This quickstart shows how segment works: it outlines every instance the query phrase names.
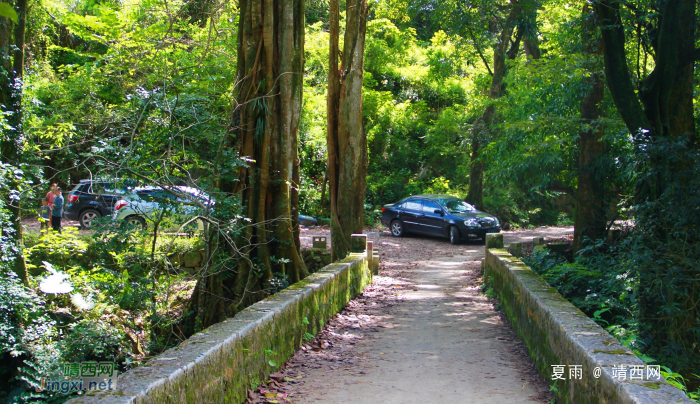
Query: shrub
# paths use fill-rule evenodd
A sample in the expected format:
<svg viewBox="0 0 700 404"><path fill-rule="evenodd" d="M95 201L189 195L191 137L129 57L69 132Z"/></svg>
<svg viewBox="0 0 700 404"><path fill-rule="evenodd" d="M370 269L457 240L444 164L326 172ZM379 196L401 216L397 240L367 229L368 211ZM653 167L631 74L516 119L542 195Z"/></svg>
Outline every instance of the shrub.
<svg viewBox="0 0 700 404"><path fill-rule="evenodd" d="M115 324L106 322L101 320L85 319L69 326L65 337L59 344L64 357L67 362L100 361L111 361L119 363L123 363L125 359L131 355L131 346L126 340L126 333L115 326Z"/></svg>

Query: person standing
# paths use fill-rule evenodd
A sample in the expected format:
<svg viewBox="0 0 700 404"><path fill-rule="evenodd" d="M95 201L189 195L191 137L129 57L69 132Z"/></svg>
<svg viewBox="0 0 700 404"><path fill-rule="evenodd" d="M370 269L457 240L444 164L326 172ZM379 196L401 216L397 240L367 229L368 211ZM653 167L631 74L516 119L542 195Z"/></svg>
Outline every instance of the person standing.
<svg viewBox="0 0 700 404"><path fill-rule="evenodd" d="M42 198L42 206L40 209L40 219L41 225L40 232L47 230L48 232L49 224L51 217L51 208L47 199L48 198Z"/></svg>
<svg viewBox="0 0 700 404"><path fill-rule="evenodd" d="M46 198L48 202L48 206L52 206L53 205L53 201L55 196L54 192L57 187L57 184L52 182L50 191L47 192L46 197Z"/></svg>
<svg viewBox="0 0 700 404"><path fill-rule="evenodd" d="M61 219L63 214L64 200L62 196L60 187L56 186L53 190L54 197L52 207L51 218L51 222L53 230L61 233Z"/></svg>

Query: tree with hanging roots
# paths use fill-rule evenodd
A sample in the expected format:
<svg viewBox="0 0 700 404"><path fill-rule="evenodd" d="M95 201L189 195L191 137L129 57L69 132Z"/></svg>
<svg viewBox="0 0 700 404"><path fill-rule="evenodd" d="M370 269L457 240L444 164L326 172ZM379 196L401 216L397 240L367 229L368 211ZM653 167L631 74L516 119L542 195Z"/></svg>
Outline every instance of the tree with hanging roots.
<svg viewBox="0 0 700 404"><path fill-rule="evenodd" d="M239 235L231 247L240 258L234 267L201 276L190 301L190 309L200 329L216 323L266 296L270 289L270 282L275 276L287 279L291 285L309 275L299 251L298 224L298 198L295 194L299 179L298 162L298 132L302 103L304 35L304 2L300 0L287 0L276 2L265 0L241 0L238 45L238 62L236 98L240 122L234 142L238 147L239 155L247 163L239 169L238 180L233 187L233 194L240 195L245 219Z"/></svg>
<svg viewBox="0 0 700 404"><path fill-rule="evenodd" d="M367 140L362 121L362 97L365 37L367 18L367 0L347 0L346 5L346 22L343 52L339 54L339 17L340 13L338 0L330 0L330 42L327 103L327 142L330 185L331 237L332 259L342 259L349 253L351 234L362 232L363 226L367 163Z"/></svg>

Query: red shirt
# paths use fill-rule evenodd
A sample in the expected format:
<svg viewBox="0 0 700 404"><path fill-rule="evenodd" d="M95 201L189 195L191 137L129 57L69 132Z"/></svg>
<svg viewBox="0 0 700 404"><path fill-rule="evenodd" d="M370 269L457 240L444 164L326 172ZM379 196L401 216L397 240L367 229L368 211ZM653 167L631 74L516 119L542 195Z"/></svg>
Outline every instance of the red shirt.
<svg viewBox="0 0 700 404"><path fill-rule="evenodd" d="M52 191L50 191L46 194L46 198L48 202L49 206L53 204L53 202L55 195Z"/></svg>

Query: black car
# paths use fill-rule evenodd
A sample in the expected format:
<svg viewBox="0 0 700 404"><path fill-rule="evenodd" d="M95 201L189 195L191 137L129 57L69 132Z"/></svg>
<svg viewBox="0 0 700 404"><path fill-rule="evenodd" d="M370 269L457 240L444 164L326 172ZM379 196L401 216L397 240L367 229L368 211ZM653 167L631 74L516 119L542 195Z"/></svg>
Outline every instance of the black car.
<svg viewBox="0 0 700 404"><path fill-rule="evenodd" d="M65 202L64 216L68 219L78 221L82 229L88 229L92 226L94 221L103 217L111 217L116 202L123 197L124 193L119 180L87 180L82 180L70 191Z"/></svg>
<svg viewBox="0 0 700 404"><path fill-rule="evenodd" d="M394 236L400 237L407 233L414 233L449 237L451 243L456 244L461 240L469 238L470 236L485 239L486 233L497 233L501 230L498 218L483 212L479 211L471 205L458 198L447 195L419 195L412 196L394 204L386 205L382 210L381 223L388 227Z"/></svg>

